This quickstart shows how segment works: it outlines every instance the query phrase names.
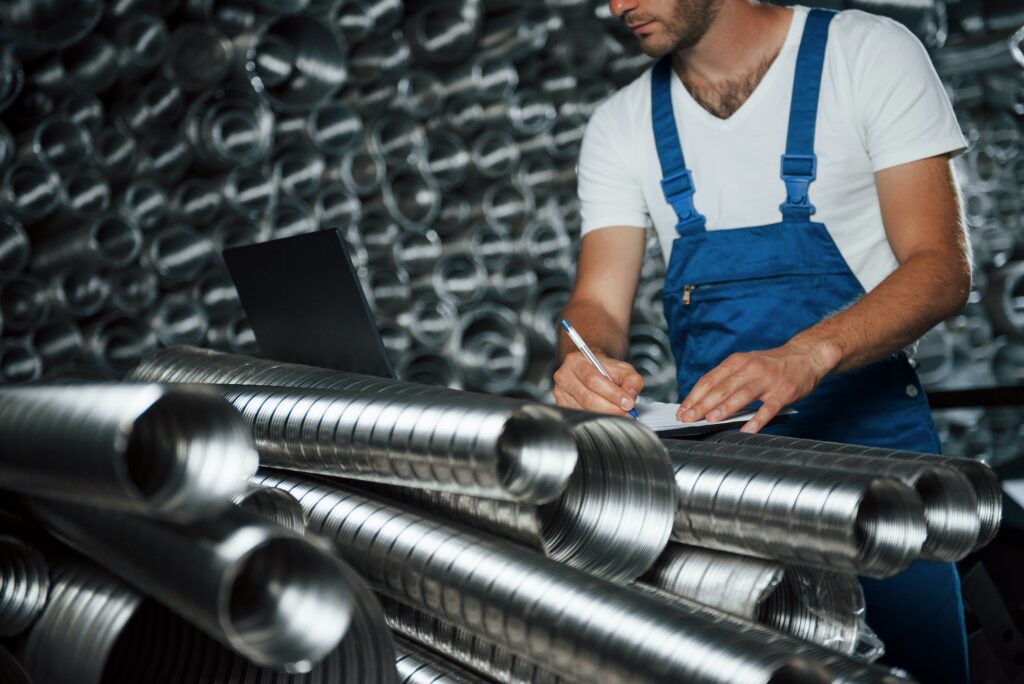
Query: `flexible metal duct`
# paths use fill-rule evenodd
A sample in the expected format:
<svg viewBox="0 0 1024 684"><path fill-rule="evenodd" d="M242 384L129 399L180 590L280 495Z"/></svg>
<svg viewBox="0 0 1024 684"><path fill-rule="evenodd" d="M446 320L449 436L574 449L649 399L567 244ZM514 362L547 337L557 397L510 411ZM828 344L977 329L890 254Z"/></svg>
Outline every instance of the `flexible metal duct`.
<svg viewBox="0 0 1024 684"><path fill-rule="evenodd" d="M983 548L996 537L1002 516L1002 492L998 478L991 468L979 461L969 459L947 457L888 449L767 435L747 435L743 433L725 433L718 438L722 441L730 441L734 443L839 454L850 454L865 458L897 460L908 460L951 467L962 473L974 488L977 499L980 528L975 549Z"/></svg>
<svg viewBox="0 0 1024 684"><path fill-rule="evenodd" d="M337 646L349 626L352 606L352 590L341 579L341 564L295 533L242 508L230 507L217 516L186 526L176 526L84 506L37 499L30 506L55 535L190 620L203 631L258 664L303 673Z"/></svg>
<svg viewBox="0 0 1024 684"><path fill-rule="evenodd" d="M263 465L436 490L466 493L516 501L543 503L555 499L565 488L578 458L568 429L552 409L495 398L489 399L471 395L438 397L436 393L357 389L365 377L351 374L349 389L317 390L223 386L225 396L251 425Z"/></svg>
<svg viewBox="0 0 1024 684"><path fill-rule="evenodd" d="M231 497L245 489L245 480L259 465L247 428L231 407L215 392L208 389L150 385L75 385L0 389L0 440L5 446L0 462L5 488L41 496L52 497L179 519L195 519L225 508Z"/></svg>
<svg viewBox="0 0 1024 684"><path fill-rule="evenodd" d="M654 436L624 420L563 410L563 415L573 424L573 435L579 449L579 462L559 500L541 506L449 493L415 491L403 488L381 488L383 494L526 545L557 561L609 580L621 582L634 579L647 569L665 546L671 529L676 503L668 462L664 449Z"/></svg>
<svg viewBox="0 0 1024 684"><path fill-rule="evenodd" d="M43 368L41 359L38 354L27 340L8 339L0 343L0 379L3 383L16 384L23 384L35 381L42 375Z"/></svg>
<svg viewBox="0 0 1024 684"><path fill-rule="evenodd" d="M35 160L22 158L5 168L0 189L2 193L2 206L9 215L25 224L32 224L45 218L58 208L62 200L63 188L58 174L51 167Z"/></svg>
<svg viewBox="0 0 1024 684"><path fill-rule="evenodd" d="M152 600L148 599L106 572L81 562L63 563L54 571L54 593L38 625L30 632L26 642L24 662L37 681L73 684L98 684L105 682L147 681L156 684L176 684L184 680L200 684L240 684L257 681L267 684L336 684L340 682L396 682L394 648L380 609L366 584L347 566L340 564L340 580L352 588L354 598L351 623L342 643L305 674L260 667L237 655ZM91 598L85 605L81 600L83 595ZM61 659L53 659L53 653L61 653Z"/></svg>
<svg viewBox="0 0 1024 684"><path fill-rule="evenodd" d="M20 634L30 627L42 612L47 602L50 582L48 565L42 555L37 550L20 539L3 533L0 537L0 636L10 636Z"/></svg>
<svg viewBox="0 0 1024 684"><path fill-rule="evenodd" d="M708 452L701 443L665 440L674 467L679 504L672 538L683 543L786 562L881 577L893 576L918 558L927 535L921 499L913 490L896 480L859 473L835 472L819 467L764 462Z"/></svg>
<svg viewBox="0 0 1024 684"><path fill-rule="evenodd" d="M234 497L233 501L237 506L267 518L288 529L299 534L305 534L306 520L305 514L296 499L282 490L254 485L249 487L247 491Z"/></svg>
<svg viewBox="0 0 1024 684"><path fill-rule="evenodd" d="M452 526L404 507L350 490L266 475L256 479L263 484L285 488L298 498L310 517L310 527L334 539L376 590L457 624L574 681L631 682L662 682L667 680L740 682L747 681L830 681L833 667L881 678L880 672L831 652L680 600L675 604L589 576L514 545L489 539L464 528Z"/></svg>
<svg viewBox="0 0 1024 684"><path fill-rule="evenodd" d="M470 670L485 676L494 681L509 684L563 684L566 680L489 641L481 638L449 622L410 607L390 598L381 597L381 601L388 624L396 633L435 652L440 654Z"/></svg>
<svg viewBox="0 0 1024 684"><path fill-rule="evenodd" d="M653 567L640 580L677 595L831 648L845 654L876 658L882 653L881 644L864 622L864 602L862 590L855 575L784 564L674 543L670 543Z"/></svg>
<svg viewBox="0 0 1024 684"><path fill-rule="evenodd" d="M486 681L466 671L454 663L415 644L402 638L395 639L397 657L396 664L401 684L482 684Z"/></svg>
<svg viewBox="0 0 1024 684"><path fill-rule="evenodd" d="M838 472L858 473L878 477L888 477L899 481L916 491L922 502L927 533L922 552L924 557L937 560L954 561L962 559L976 546L979 533L978 501L970 482L958 471L948 466L917 460L880 459L871 457L861 458L856 455L794 450L776 447L756 446L730 435L713 435L702 443L703 453L709 456L720 455L762 461L766 463L815 466Z"/></svg>

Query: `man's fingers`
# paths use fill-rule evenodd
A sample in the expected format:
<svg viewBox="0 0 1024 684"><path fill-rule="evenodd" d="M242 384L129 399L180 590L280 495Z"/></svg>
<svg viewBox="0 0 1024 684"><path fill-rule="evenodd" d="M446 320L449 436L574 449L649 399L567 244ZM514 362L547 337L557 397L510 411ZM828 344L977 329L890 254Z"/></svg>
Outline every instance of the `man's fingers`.
<svg viewBox="0 0 1024 684"><path fill-rule="evenodd" d="M563 391L557 386L553 390L553 395L558 406L574 409L581 410L582 408L578 402L569 394Z"/></svg>
<svg viewBox="0 0 1024 684"><path fill-rule="evenodd" d="M750 402L760 394L761 379L753 379L737 374L724 378L699 401L690 408L694 416L693 420L700 420L704 418L710 421L716 421L728 416L724 412L723 405L746 399L743 405Z"/></svg>
<svg viewBox="0 0 1024 684"><path fill-rule="evenodd" d="M681 403L680 418L686 422L691 422L700 418L694 416L693 409L728 376L731 371L719 366L711 370L698 380Z"/></svg>
<svg viewBox="0 0 1024 684"><path fill-rule="evenodd" d="M741 432L748 433L757 433L775 417L781 409L783 405L779 402L774 400L766 400L751 419L740 429Z"/></svg>
<svg viewBox="0 0 1024 684"><path fill-rule="evenodd" d="M645 383L643 377L628 363L616 361L607 365L606 368L613 380L617 384L635 399L642 391Z"/></svg>
<svg viewBox="0 0 1024 684"><path fill-rule="evenodd" d="M564 373L560 371L556 381L560 389L575 400L581 409L596 412L617 415L622 415L624 411L620 404L612 402L591 389L569 368ZM617 388L617 394L623 394L621 388Z"/></svg>
<svg viewBox="0 0 1024 684"><path fill-rule="evenodd" d="M624 411L634 407L634 398L626 390L611 379L607 378L588 362L584 365L576 363L575 375L588 389Z"/></svg>
<svg viewBox="0 0 1024 684"><path fill-rule="evenodd" d="M741 385L738 389L710 409L707 413L707 419L712 422L726 419L740 411L758 398L757 393L750 388L749 385Z"/></svg>

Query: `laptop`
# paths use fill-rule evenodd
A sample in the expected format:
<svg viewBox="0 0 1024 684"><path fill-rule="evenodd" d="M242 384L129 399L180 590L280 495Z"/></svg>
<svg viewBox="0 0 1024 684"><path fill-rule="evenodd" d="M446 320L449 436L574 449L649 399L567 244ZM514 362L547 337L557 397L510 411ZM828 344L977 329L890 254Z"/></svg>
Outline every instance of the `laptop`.
<svg viewBox="0 0 1024 684"><path fill-rule="evenodd" d="M340 229L329 229L225 250L223 257L263 357L276 360L390 378L396 377L356 271L350 259Z"/></svg>

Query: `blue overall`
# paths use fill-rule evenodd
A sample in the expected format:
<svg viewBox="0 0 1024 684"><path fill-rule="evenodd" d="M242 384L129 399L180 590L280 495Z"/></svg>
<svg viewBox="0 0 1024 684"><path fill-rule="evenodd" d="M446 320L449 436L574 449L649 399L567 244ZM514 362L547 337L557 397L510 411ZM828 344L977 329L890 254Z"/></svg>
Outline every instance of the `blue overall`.
<svg viewBox="0 0 1024 684"><path fill-rule="evenodd" d="M671 57L664 57L652 71L652 118L665 198L674 209L678 220L664 287L664 305L681 394L732 353L774 348L865 294L823 224L810 221L815 209L809 200L809 188L816 175L814 144L821 78L832 12L813 9L809 14L798 54L786 147L780 170L786 193L778 224L710 231L693 203L694 185L683 156L671 99ZM937 453L940 447L925 394L905 355L900 354L853 373L829 376L809 397L795 404L798 414L765 432L825 440ZM863 579L869 623L887 645L884 662L904 668L924 683L967 681L966 643L959 579L954 564L919 561L898 576L885 580Z"/></svg>

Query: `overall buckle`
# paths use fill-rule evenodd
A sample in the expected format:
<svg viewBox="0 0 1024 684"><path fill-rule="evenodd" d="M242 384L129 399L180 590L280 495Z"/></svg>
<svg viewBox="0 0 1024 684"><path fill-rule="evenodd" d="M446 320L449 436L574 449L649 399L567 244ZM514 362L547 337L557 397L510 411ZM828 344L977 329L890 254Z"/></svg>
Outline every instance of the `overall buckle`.
<svg viewBox="0 0 1024 684"><path fill-rule="evenodd" d="M660 181L665 199L674 209L678 218L677 228L703 228L706 218L696 210L693 201L695 190L692 175L688 168L679 172L664 178Z"/></svg>
<svg viewBox="0 0 1024 684"><path fill-rule="evenodd" d="M809 202L809 186L816 178L817 160L815 155L797 154L784 154L782 157L780 178L785 182L787 194L786 202L779 206L785 218L807 219L816 212L816 208Z"/></svg>

